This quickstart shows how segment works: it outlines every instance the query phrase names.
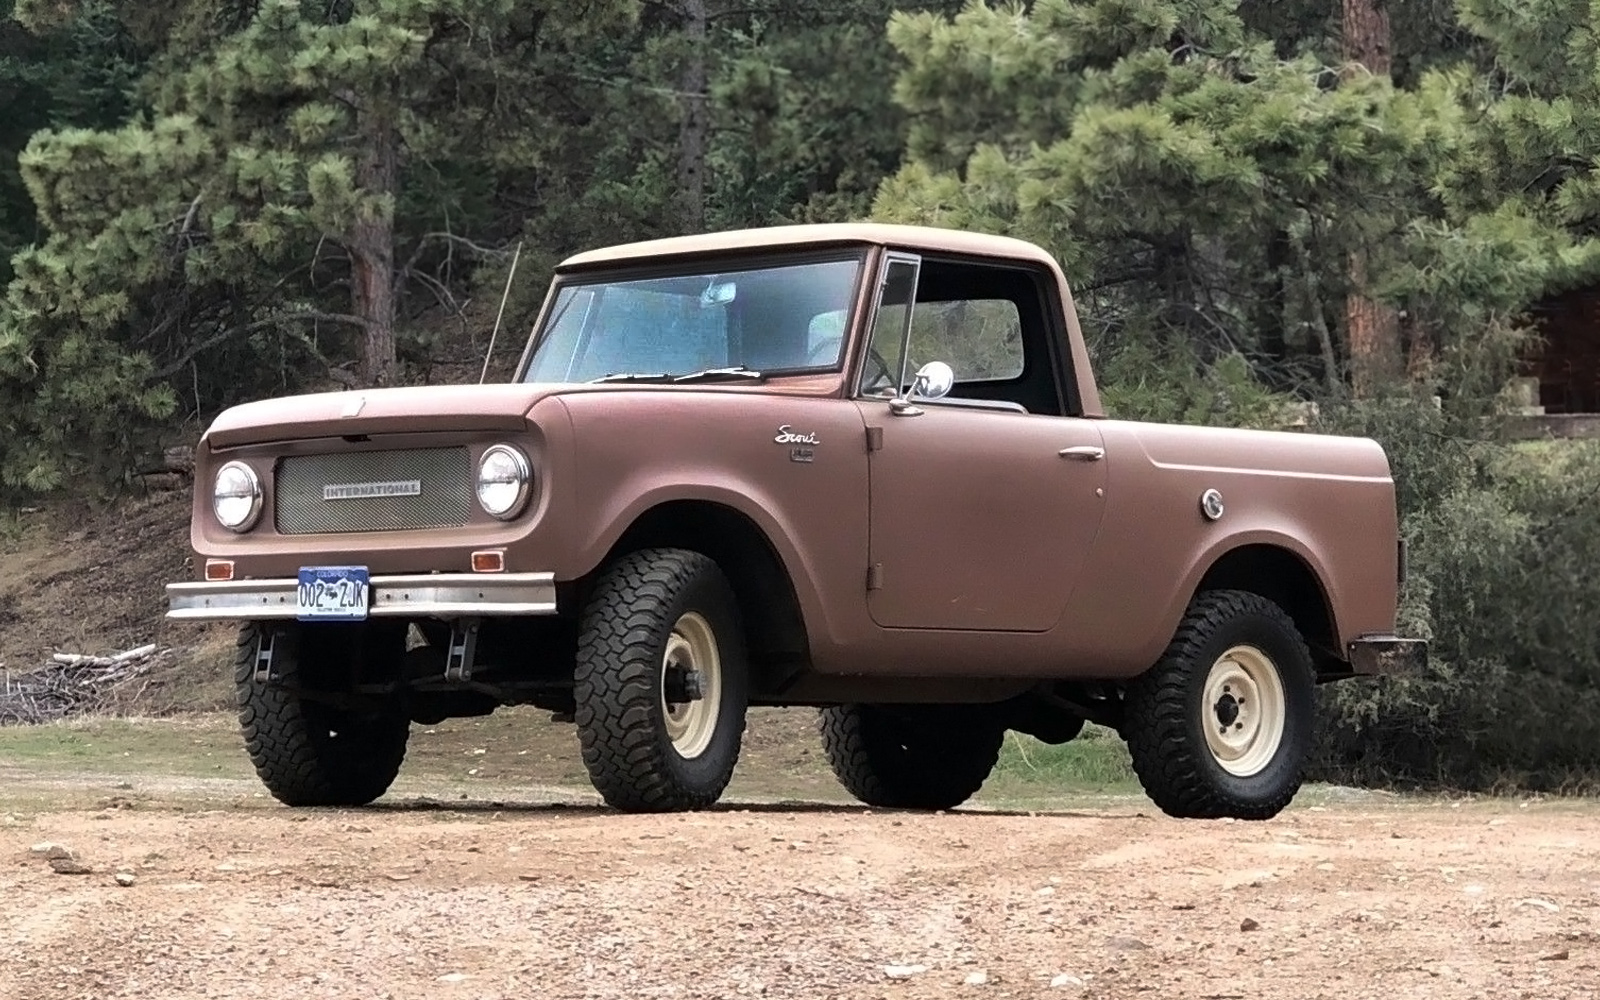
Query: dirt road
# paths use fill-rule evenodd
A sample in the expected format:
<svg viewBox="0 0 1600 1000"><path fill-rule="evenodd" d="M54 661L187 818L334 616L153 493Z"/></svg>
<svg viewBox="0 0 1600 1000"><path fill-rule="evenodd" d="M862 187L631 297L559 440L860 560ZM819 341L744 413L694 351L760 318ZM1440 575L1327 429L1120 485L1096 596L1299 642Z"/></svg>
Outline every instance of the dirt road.
<svg viewBox="0 0 1600 1000"><path fill-rule="evenodd" d="M342 997L877 997L1292 998L1499 997L1559 998L1600 995L1600 815L1591 805L1514 803L1299 807L1271 824L1176 823L1129 798L1125 806L1031 816L996 812L912 817L836 806L760 806L684 816L627 817L582 806L405 803L353 811L299 813L267 804L223 809L127 806L11 815L0 832L0 997ZM31 847L45 840L69 846L91 874L59 874Z"/></svg>

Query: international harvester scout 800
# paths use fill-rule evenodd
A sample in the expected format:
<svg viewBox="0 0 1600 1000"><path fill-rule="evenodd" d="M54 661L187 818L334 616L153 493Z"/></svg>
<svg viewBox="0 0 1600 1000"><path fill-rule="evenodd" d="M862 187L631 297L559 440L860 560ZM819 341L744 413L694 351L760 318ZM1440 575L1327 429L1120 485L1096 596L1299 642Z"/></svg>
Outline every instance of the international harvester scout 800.
<svg viewBox="0 0 1600 1000"><path fill-rule="evenodd" d="M720 798L739 754L748 706L812 706L831 767L851 794L873 806L954 808L986 781L1008 728L1062 744L1092 720L1122 734L1147 794L1169 815L1270 818L1297 793L1312 736L1317 683L1415 668L1426 647L1394 634L1403 561L1390 468L1378 444L1357 438L1127 422L1105 418L1064 274L1042 249L1013 239L913 227L832 224L692 236L587 252L560 264L511 384L358 390L254 402L222 413L197 448L192 536L196 580L168 586L171 618L241 621L235 676L247 749L266 788L286 804L363 804L385 793L402 763L409 726L530 703L576 723L583 762L604 801L627 811L697 809Z"/></svg>

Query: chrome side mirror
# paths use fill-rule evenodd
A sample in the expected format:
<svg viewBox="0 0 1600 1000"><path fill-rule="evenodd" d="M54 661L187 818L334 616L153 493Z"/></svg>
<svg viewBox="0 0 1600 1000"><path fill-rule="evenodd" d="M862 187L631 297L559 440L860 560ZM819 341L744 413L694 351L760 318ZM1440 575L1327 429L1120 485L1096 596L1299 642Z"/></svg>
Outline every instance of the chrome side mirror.
<svg viewBox="0 0 1600 1000"><path fill-rule="evenodd" d="M926 364L920 368L905 394L891 400L891 411L898 415L912 416L922 414L922 410L914 405L917 399L933 400L943 398L952 390L955 381L953 369L944 362L934 361Z"/></svg>
<svg viewBox="0 0 1600 1000"><path fill-rule="evenodd" d="M954 372L950 365L939 361L932 361L920 368L913 382L909 395L914 398L937 399L944 397L950 392L954 384Z"/></svg>

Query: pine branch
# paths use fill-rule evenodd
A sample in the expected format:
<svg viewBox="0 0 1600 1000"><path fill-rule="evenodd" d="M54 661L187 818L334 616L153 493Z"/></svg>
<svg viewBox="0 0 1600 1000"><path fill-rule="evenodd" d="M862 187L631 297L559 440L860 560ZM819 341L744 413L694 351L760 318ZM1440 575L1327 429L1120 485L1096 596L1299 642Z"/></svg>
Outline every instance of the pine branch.
<svg viewBox="0 0 1600 1000"><path fill-rule="evenodd" d="M1138 267L1075 286L1073 290L1078 294L1088 294L1116 287L1137 281L1154 279L1160 273L1157 269L1149 267Z"/></svg>
<svg viewBox="0 0 1600 1000"><path fill-rule="evenodd" d="M497 249L483 246L467 238L459 236L447 231L426 233L418 237L418 246L407 269L415 265L423 247L433 241L444 241L453 246L461 246L480 256L492 258L506 256L508 252L503 249Z"/></svg>
<svg viewBox="0 0 1600 1000"><path fill-rule="evenodd" d="M357 316L316 311L302 311L282 314L228 329L210 337L193 346L174 361L147 378L147 383L161 381L170 377L183 369L195 357L235 337L269 327L302 322L325 322L366 328L367 321Z"/></svg>

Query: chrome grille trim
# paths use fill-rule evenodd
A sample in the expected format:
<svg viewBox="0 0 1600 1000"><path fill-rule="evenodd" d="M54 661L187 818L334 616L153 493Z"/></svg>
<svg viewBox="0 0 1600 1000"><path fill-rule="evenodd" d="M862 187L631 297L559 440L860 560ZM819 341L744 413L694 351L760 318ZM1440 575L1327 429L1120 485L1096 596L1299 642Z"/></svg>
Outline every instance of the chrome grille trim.
<svg viewBox="0 0 1600 1000"><path fill-rule="evenodd" d="M285 457L279 461L275 482L274 503L276 528L281 534L351 533L462 526L469 522L475 504L470 452L464 447L357 452ZM417 492L373 489L369 487L412 482L421 483ZM344 492L349 494L325 500L330 486L368 487Z"/></svg>

